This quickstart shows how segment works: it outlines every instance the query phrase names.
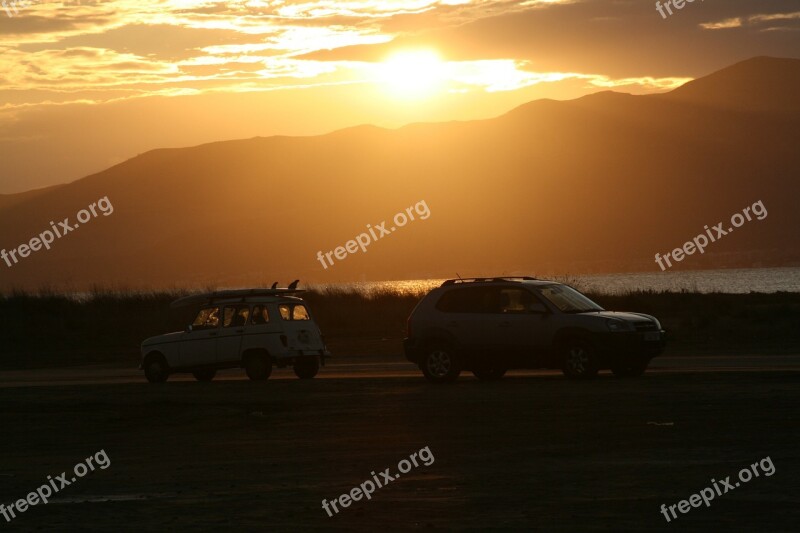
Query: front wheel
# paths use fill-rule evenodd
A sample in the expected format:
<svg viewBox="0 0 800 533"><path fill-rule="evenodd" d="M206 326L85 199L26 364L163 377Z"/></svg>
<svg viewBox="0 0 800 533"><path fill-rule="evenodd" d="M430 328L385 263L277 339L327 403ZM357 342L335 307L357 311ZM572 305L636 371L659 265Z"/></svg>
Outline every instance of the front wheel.
<svg viewBox="0 0 800 533"><path fill-rule="evenodd" d="M588 342L581 339L573 339L564 343L562 351L563 362L562 367L563 372L569 379L587 379L597 376L598 370L596 356L593 346Z"/></svg>
<svg viewBox="0 0 800 533"><path fill-rule="evenodd" d="M649 364L649 359L631 364L620 365L612 367L612 371L615 376L621 378L633 378L642 376L645 372Z"/></svg>
<svg viewBox="0 0 800 533"><path fill-rule="evenodd" d="M461 370L461 362L459 357L451 346L444 344L434 344L426 350L424 359L420 365L420 367L425 377L431 382L438 383L454 382L458 377Z"/></svg>
<svg viewBox="0 0 800 533"><path fill-rule="evenodd" d="M146 379L151 383L161 383L166 382L169 376L169 369L165 361L162 357L153 357L145 363L144 368Z"/></svg>
<svg viewBox="0 0 800 533"><path fill-rule="evenodd" d="M199 369L192 372L192 373L196 380L202 382L209 382L213 380L216 374L216 369Z"/></svg>
<svg viewBox="0 0 800 533"><path fill-rule="evenodd" d="M297 360L294 365L294 371L298 378L303 379L313 379L317 374L320 367L319 359L316 357L310 357Z"/></svg>

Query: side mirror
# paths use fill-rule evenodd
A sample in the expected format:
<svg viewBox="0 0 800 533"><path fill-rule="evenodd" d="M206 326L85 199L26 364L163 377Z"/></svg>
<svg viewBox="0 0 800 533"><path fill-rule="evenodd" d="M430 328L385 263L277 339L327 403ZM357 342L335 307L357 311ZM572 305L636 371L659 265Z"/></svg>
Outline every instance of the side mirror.
<svg viewBox="0 0 800 533"><path fill-rule="evenodd" d="M187 326L185 332L187 333L191 333L193 330L193 324L192 326L191 324Z"/></svg>
<svg viewBox="0 0 800 533"><path fill-rule="evenodd" d="M538 303L534 303L529 306L529 311L534 314L546 314L548 311L544 304L537 302Z"/></svg>

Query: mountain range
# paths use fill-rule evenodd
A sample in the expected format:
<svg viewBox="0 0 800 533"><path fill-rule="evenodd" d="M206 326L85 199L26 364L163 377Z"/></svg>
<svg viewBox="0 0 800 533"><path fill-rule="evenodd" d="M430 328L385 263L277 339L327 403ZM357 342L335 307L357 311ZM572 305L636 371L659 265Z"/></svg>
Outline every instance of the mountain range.
<svg viewBox="0 0 800 533"><path fill-rule="evenodd" d="M721 221L728 228L731 215L760 200L769 212L766 218L749 222L709 246L705 253L688 256L672 270L800 265L800 212L797 208L800 166L800 65L799 59L756 57L728 67L663 94L640 96L605 91L569 101L536 100L490 120L415 124L392 130L365 125L312 137L271 137L213 143L189 148L154 150L69 184L0 197L0 248L11 251L67 217L74 224L77 212L106 196L114 211L106 217L101 214L10 267L0 260L0 289L48 287L81 291L94 285L134 288L262 285L276 280L326 282L511 274L578 274L594 272L660 271L653 255L668 253ZM340 246L378 224L424 200L431 217L415 221L325 269L316 257Z"/></svg>

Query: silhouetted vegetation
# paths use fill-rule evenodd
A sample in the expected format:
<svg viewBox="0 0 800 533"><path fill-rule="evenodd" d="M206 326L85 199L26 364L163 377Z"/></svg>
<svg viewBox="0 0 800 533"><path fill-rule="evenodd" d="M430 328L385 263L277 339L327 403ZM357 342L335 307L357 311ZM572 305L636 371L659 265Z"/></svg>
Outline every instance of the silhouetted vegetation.
<svg viewBox="0 0 800 533"><path fill-rule="evenodd" d="M121 361L137 364L139 343L145 338L167 332L182 330L189 319L188 313L177 314L169 308L170 302L186 293L181 292L135 293L97 290L81 299L45 291L36 294L16 292L0 299L0 366L5 369ZM800 346L800 293L749 294L714 294L653 292L645 291L619 295L588 295L607 309L648 313L657 316L669 333L670 342L667 353L746 353L755 354L798 353ZM401 357L399 340L403 337L407 318L422 295L376 292L366 295L353 290L326 289L308 292L304 295L335 354L343 355L372 353L372 340L390 340L391 352Z"/></svg>

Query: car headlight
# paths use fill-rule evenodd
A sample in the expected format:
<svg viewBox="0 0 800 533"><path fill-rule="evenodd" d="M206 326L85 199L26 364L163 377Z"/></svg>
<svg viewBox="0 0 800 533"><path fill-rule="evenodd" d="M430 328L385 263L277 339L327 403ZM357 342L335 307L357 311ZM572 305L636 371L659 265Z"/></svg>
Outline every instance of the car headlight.
<svg viewBox="0 0 800 533"><path fill-rule="evenodd" d="M611 319L606 319L606 325L609 331L615 332L628 331L630 330L630 324L626 321Z"/></svg>

